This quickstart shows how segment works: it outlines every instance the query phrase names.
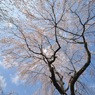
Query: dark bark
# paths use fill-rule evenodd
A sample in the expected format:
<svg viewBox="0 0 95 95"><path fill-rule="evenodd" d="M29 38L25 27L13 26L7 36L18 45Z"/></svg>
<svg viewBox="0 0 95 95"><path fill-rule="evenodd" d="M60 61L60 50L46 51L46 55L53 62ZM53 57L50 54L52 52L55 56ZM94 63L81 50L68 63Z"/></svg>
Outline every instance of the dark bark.
<svg viewBox="0 0 95 95"><path fill-rule="evenodd" d="M57 82L54 71L54 68L50 66L51 77L49 78L52 80L53 84L57 90L58 90L61 95L67 95L64 90L64 89L61 88L61 87Z"/></svg>
<svg viewBox="0 0 95 95"><path fill-rule="evenodd" d="M83 67L77 72L72 76L74 77L71 77L70 82L70 87L71 95L75 95L74 87L75 83L80 76L87 68L90 64L91 60L91 54L88 48L88 45L85 39L84 34L81 36L83 37L84 47L87 54L87 60ZM84 32L83 31L83 33L84 33Z"/></svg>

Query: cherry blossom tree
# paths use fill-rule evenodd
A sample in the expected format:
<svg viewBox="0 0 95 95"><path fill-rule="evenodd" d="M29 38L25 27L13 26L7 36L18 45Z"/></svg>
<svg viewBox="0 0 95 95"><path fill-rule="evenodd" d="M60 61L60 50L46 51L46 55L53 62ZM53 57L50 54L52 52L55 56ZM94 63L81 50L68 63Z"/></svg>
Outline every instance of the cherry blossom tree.
<svg viewBox="0 0 95 95"><path fill-rule="evenodd" d="M7 17L7 21L9 24L9 28L4 32L2 32L2 36L0 39L0 48L2 52L3 60L5 66L10 68L14 66L18 67L18 74L19 78L30 84L34 84L38 81L40 81L42 85L42 89L38 89L38 93L33 93L37 95L38 95L39 92L41 95L52 95L56 93L58 93L62 95L82 95L87 94L91 95L92 91L88 90L89 89L90 89L83 78L87 76L88 74L88 70L94 77L94 70L91 64L93 64L95 56L95 48L94 50L95 42L95 4L94 0L40 0L9 0L12 5L11 4L9 13L12 14Z"/></svg>

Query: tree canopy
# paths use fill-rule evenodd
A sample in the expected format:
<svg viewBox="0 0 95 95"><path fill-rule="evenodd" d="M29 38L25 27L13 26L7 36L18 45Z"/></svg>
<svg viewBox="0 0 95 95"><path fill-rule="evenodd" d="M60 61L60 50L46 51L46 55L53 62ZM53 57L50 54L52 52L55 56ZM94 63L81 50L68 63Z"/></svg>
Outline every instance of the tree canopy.
<svg viewBox="0 0 95 95"><path fill-rule="evenodd" d="M38 95L39 91L41 95L52 95L56 93L58 93L62 95L85 95L93 95L93 91L90 91L91 89L85 79L88 76L92 79L91 77L95 77L94 69L95 55L95 1L93 0L12 0L4 0L6 1L1 1L2 5L3 6L8 6L8 10L6 7L2 8L2 10L7 10L2 12L7 13L8 11L8 15L4 18L5 14L1 13L2 20L7 23L8 23L9 26L7 30L3 31L2 30L0 41L0 48L2 53L4 65L9 68L12 67L16 66L18 68L17 72L19 76L19 78L23 80L28 83L34 84L38 81L40 81L43 88L39 89L38 88L38 93L33 93L37 95ZM0 6L0 10L1 12L1 7ZM7 1L8 3L4 2Z"/></svg>

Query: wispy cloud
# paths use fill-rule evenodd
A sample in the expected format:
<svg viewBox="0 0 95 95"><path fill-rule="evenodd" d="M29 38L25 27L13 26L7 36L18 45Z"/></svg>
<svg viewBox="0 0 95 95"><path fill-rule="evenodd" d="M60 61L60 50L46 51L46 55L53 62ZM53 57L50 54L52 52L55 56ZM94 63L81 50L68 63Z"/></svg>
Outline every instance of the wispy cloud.
<svg viewBox="0 0 95 95"><path fill-rule="evenodd" d="M19 85L20 82L19 77L17 74L15 76L10 79L12 79L12 83L17 84L15 85Z"/></svg>
<svg viewBox="0 0 95 95"><path fill-rule="evenodd" d="M0 88L3 89L5 88L7 84L4 77L0 75Z"/></svg>
<svg viewBox="0 0 95 95"><path fill-rule="evenodd" d="M19 85L24 83L25 81L20 79L20 77L18 73L16 73L15 76L13 76L11 75L12 84L13 82L15 85Z"/></svg>

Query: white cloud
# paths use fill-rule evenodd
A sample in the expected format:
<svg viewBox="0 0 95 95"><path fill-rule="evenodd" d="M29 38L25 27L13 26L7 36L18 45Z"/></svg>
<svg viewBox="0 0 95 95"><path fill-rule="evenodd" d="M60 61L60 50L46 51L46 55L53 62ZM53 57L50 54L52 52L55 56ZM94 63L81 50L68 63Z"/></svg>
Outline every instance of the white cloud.
<svg viewBox="0 0 95 95"><path fill-rule="evenodd" d="M25 80L21 80L19 74L17 73L16 72L15 76L10 75L12 82L13 83L16 85L19 85L25 83Z"/></svg>
<svg viewBox="0 0 95 95"><path fill-rule="evenodd" d="M12 83L13 83L17 85L18 85L20 81L19 80L19 76L17 75L14 76L16 77L12 77Z"/></svg>
<svg viewBox="0 0 95 95"><path fill-rule="evenodd" d="M0 88L3 89L6 87L7 83L5 82L5 78L4 77L0 75Z"/></svg>

